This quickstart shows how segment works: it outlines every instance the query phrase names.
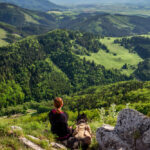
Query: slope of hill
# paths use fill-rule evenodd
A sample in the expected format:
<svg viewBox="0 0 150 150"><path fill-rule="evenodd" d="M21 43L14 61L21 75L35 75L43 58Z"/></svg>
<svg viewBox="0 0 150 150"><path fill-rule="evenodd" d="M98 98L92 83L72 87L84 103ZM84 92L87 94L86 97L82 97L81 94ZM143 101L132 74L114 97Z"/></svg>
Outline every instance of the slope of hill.
<svg viewBox="0 0 150 150"><path fill-rule="evenodd" d="M62 30L57 30L49 32L48 34L38 36L32 36L15 43L6 47L0 48L0 70L1 74L0 77L1 85L0 90L5 89L3 91L1 105L6 107L6 101L8 105L13 105L16 103L22 103L28 100L35 99L36 101L40 101L44 99L50 99L57 95L67 94L95 85L101 85L119 81L128 80L130 79L134 71L134 76L142 80L149 80L149 63L147 63L148 59L143 60L137 52L133 52L124 48L117 43L116 44L117 40L121 40L121 38L104 38L104 39L94 35L85 33ZM13 87L12 93L8 91ZM103 62L110 60L108 64ZM126 56L126 58L121 58L122 56ZM122 74L126 74L130 77L128 77ZM141 79L139 75L143 76ZM109 64L113 64L112 66ZM13 93L17 93L14 95ZM14 102L11 100L12 98ZM118 72L117 67L119 70Z"/></svg>
<svg viewBox="0 0 150 150"><path fill-rule="evenodd" d="M111 84L104 86L97 86L88 88L79 92L75 93L70 96L64 96L63 98L65 99L66 109L69 109L75 111L81 111L94 109L107 108L111 106L112 104L116 104L118 110L122 109L127 103L135 109L147 115L149 112L150 114L150 82L132 81L126 81L124 82L119 82L112 84Z"/></svg>
<svg viewBox="0 0 150 150"><path fill-rule="evenodd" d="M149 32L150 30L149 24L150 22L150 17L131 16L115 14L114 15L103 13L82 13L73 17L74 16L63 16L63 18L60 23L60 27L63 28L75 30L78 30L86 32L90 32L96 34L100 34L104 36L122 36L138 34L145 34Z"/></svg>
<svg viewBox="0 0 150 150"><path fill-rule="evenodd" d="M78 113L77 111L83 112L87 115L89 122L92 131L94 135L97 129L97 128L103 125L104 123L107 124L115 125L117 118L118 112L124 108L133 108L145 114L146 115L150 115L150 105L149 101L150 95L150 82L129 81L127 82L121 82L109 85L92 87L73 94L69 97L65 95L63 97L65 104L63 109L69 114L69 120L68 122L70 126L75 124ZM33 102L29 102L22 104L24 105L19 105L13 109L10 107L5 109L5 108L0 109L0 116L4 112L6 112L5 115L11 115L10 111L13 110L12 113L19 113L19 109L24 110L24 114L19 114L10 116L0 117L0 147L3 149L11 149L9 150L18 149L27 150L28 148L21 144L18 138L19 136L23 137L24 136L28 139L46 149L52 149L47 142L47 140L50 142L55 141L55 137L50 130L50 127L48 118L48 114L49 110L53 107L51 101L44 101L40 103L35 102L31 101ZM11 126L20 126L24 131L16 131L13 135L11 130ZM96 143L94 137L91 146L90 144L90 149L97 150L98 148ZM32 140L31 136L29 138L28 134L34 136L41 140L35 140L37 139ZM117 105L112 104L116 103ZM123 105L127 103L127 105ZM35 109L37 110L30 110Z"/></svg>
<svg viewBox="0 0 150 150"><path fill-rule="evenodd" d="M25 9L19 7L11 4L1 3L0 4L0 25L1 33L0 37L1 41L1 45L3 45L14 42L15 41L18 39L21 39L18 37L25 37L29 35L38 34L44 33L55 28L57 28L57 24L54 16L52 15L40 12L32 11Z"/></svg>
<svg viewBox="0 0 150 150"><path fill-rule="evenodd" d="M27 10L14 5L2 3L0 3L0 21L14 26L21 32L27 33L25 34L27 35L40 34L50 31L48 30L59 29L59 28L64 29L78 30L80 31L89 32L103 36L121 36L130 35L141 34L145 34L149 33L150 29L149 22L150 24L150 17L131 16L123 15L114 15L103 13L94 13L68 14L64 12L58 13L54 13L55 11L47 13L34 11Z"/></svg>
<svg viewBox="0 0 150 150"><path fill-rule="evenodd" d="M102 65L97 65L93 62L86 61L86 59L81 59L76 53L87 54L91 52L96 50L96 48L105 47L96 39L99 37L88 34L83 34L79 32L75 32L62 30L56 30L48 33L48 34L36 37L32 36L8 46L0 48L0 76L1 86L0 88L3 94L1 92L1 106L12 105L16 103L21 103L27 100L36 99L34 100L40 101L43 99L50 99L55 96L61 94L67 94L93 85L106 84L118 81L126 80L130 79L126 76L121 74L119 71L111 69L107 70ZM12 91L9 90L12 88Z"/></svg>
<svg viewBox="0 0 150 150"><path fill-rule="evenodd" d="M26 1L18 0L0 0L0 2L8 3L13 4L14 4L23 8L34 10L43 11L45 12L51 10L57 10L55 9L60 10L66 8L61 6L60 6L53 3L48 0L41 0L43 1L39 0L24 0Z"/></svg>
<svg viewBox="0 0 150 150"><path fill-rule="evenodd" d="M25 36L26 36L26 33L22 31L19 31L15 26L1 22L0 23L0 47L3 46L8 45L6 44L12 43L20 39Z"/></svg>
<svg viewBox="0 0 150 150"><path fill-rule="evenodd" d="M52 26L56 28L55 20L54 16L50 15L49 15L45 13L34 11L32 11L25 9L19 7L11 4L1 3L0 4L0 21L13 25L18 26L22 27L21 26L29 24L42 25L49 25L49 27Z"/></svg>
<svg viewBox="0 0 150 150"><path fill-rule="evenodd" d="M143 61L143 59L136 53L131 53L129 49L124 47L117 43L114 43L114 41L119 40L122 38L105 37L100 39L101 43L102 43L108 47L106 48L110 51L109 52L105 51L100 51L97 53L91 53L90 56L84 55L80 57L84 58L84 57L88 60L93 61L97 64L101 64L101 65L105 66L105 68L109 69L113 68L118 69L120 69L122 73L129 75L131 75L137 68L139 63Z"/></svg>
<svg viewBox="0 0 150 150"><path fill-rule="evenodd" d="M136 37L124 38L123 38L119 40L115 40L115 43L118 43L128 49L132 53L137 53L140 57L144 59L144 61L140 63L139 63L138 67L134 73L135 76L139 79L145 81L149 81L150 79L150 40L149 36L145 37L146 36L134 36Z"/></svg>

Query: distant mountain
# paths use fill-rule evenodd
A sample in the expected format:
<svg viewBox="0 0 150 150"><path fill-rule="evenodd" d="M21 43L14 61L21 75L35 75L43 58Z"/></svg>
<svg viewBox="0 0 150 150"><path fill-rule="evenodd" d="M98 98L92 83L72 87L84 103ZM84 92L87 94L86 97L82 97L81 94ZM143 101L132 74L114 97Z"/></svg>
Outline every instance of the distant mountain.
<svg viewBox="0 0 150 150"><path fill-rule="evenodd" d="M63 29L78 30L84 32L88 32L96 34L103 36L122 36L140 34L146 34L150 32L150 17L135 16L127 15L112 14L104 13L84 13L68 15L62 12L60 12L60 14L40 12L38 11L33 11L16 6L11 4L1 3L0 4L0 21L6 24L10 24L10 25L15 27L20 33L26 36L29 35L46 33L47 32L54 29Z"/></svg>
<svg viewBox="0 0 150 150"><path fill-rule="evenodd" d="M146 34L150 32L150 25L149 27L150 21L150 17L145 17L126 15L115 14L99 13L82 13L73 17L74 16L63 16L63 18L60 22L59 27L65 29L77 30L86 32L90 32L95 34L99 34L105 36L122 36L138 34Z"/></svg>
<svg viewBox="0 0 150 150"><path fill-rule="evenodd" d="M30 35L37 34L41 34L49 31L50 30L57 28L57 25L55 17L52 15L41 12L33 11L22 8L19 7L12 4L0 3L0 24L1 32L3 32L3 34L1 34L0 38L3 38L3 40L6 40L7 38L8 33L9 34L17 34L23 37ZM8 40L7 41L8 42L14 41L11 37L11 40ZM1 36L5 34L6 36ZM10 39L10 36L9 37Z"/></svg>
<svg viewBox="0 0 150 150"><path fill-rule="evenodd" d="M4 3L0 3L0 21L13 25L21 27L21 26L30 24L43 25L43 26L46 25L50 27L50 24L54 24L55 28L56 27L55 22L55 17L52 15L42 12L37 11L33 11L19 7L15 5Z"/></svg>
<svg viewBox="0 0 150 150"><path fill-rule="evenodd" d="M57 5L47 0L0 0L0 2L11 3L9 4L14 4L21 7L33 10L44 11L54 10L63 9L64 7Z"/></svg>
<svg viewBox="0 0 150 150"><path fill-rule="evenodd" d="M136 4L141 3L149 3L149 0L131 0L133 1L129 0L85 0L87 1L83 0L62 0L64 1L60 0L52 0L50 1L54 2L58 4L75 4L73 5L82 4L93 4L97 3L95 4L108 3L131 3L135 4L136 2Z"/></svg>

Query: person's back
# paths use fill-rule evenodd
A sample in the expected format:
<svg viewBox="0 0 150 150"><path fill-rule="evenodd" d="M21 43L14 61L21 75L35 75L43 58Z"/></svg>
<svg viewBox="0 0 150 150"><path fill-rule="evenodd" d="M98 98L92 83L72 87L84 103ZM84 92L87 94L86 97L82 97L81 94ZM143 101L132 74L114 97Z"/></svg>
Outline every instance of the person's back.
<svg viewBox="0 0 150 150"><path fill-rule="evenodd" d="M62 112L58 113L54 108L49 114L49 118L51 125L51 131L55 134L57 134L60 138L62 137L69 136L70 132L70 128L69 128L67 123L68 119L68 115L64 112Z"/></svg>
<svg viewBox="0 0 150 150"><path fill-rule="evenodd" d="M49 118L51 125L51 130L54 134L58 135L59 138L57 139L62 140L67 139L70 135L71 134L71 130L68 126L67 121L68 121L68 117L67 113L63 112L61 109L63 105L63 100L59 97L58 97L54 99L54 103L55 109L51 110L49 114Z"/></svg>
<svg viewBox="0 0 150 150"><path fill-rule="evenodd" d="M51 125L51 129L52 133L56 134L59 138L57 140L61 141L61 143L65 145L67 147L71 149L76 149L82 146L83 150L86 150L91 142L91 131L89 126L87 123L87 119L85 115L81 115L77 120L77 126L75 130L74 130L68 126L67 121L68 121L68 117L67 113L63 112L61 109L63 105L63 100L60 98L58 97L54 99L54 103L55 109L51 110L49 114L49 118Z"/></svg>

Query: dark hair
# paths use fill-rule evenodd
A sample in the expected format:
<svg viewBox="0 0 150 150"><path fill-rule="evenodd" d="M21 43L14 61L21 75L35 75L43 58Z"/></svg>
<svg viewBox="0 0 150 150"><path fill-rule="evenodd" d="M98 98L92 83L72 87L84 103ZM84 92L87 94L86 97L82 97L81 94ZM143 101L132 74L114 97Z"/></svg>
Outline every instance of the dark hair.
<svg viewBox="0 0 150 150"><path fill-rule="evenodd" d="M77 119L77 123L82 123L80 122L86 123L88 120L86 114L82 113L84 114L79 115Z"/></svg>

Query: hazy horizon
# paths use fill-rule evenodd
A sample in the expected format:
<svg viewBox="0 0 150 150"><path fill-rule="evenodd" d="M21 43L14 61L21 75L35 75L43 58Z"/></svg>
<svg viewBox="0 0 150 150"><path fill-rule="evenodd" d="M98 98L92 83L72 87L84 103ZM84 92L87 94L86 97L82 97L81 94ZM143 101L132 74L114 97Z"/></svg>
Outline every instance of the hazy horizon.
<svg viewBox="0 0 150 150"><path fill-rule="evenodd" d="M147 3L150 1L148 0L131 0L133 1L129 0L85 0L87 1L83 0L62 0L64 1L60 0L49 0L52 2L56 4L65 5L71 5L86 4L93 4L108 3L112 3L110 4L115 3L113 4L118 3L131 3L135 4L139 3L143 4L141 3Z"/></svg>

